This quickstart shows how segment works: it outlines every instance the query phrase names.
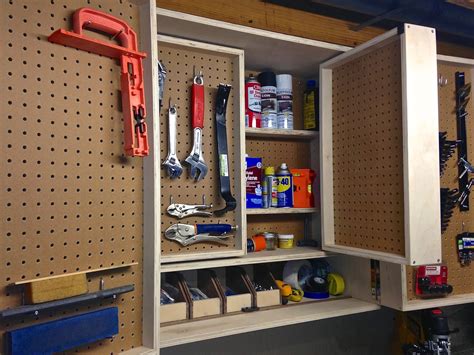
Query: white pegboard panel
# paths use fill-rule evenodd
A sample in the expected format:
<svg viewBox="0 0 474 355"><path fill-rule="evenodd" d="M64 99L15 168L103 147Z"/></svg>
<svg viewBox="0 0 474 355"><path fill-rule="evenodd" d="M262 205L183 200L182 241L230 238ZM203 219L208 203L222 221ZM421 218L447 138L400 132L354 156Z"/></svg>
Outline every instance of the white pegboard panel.
<svg viewBox="0 0 474 355"><path fill-rule="evenodd" d="M73 11L82 7L91 7L126 20L137 32L139 28L138 7L124 0L75 0L21 1L1 1L1 78L4 85L1 109L0 140L1 147L0 170L0 202L2 210L0 225L0 309L21 305L21 294L16 290L8 287L12 282L136 262L140 262L138 266L89 277L89 291L96 291L99 286L99 277L103 277L107 288L134 283L135 291L122 296L115 302L92 303L88 306L7 322L0 322L0 332L61 316L113 304L119 307L120 333L116 338L88 346L80 351L116 353L141 345L142 291L142 221L143 214L142 160L125 157L123 153L123 114L121 108L119 63L114 60L47 42L48 35L60 28L71 30ZM87 32L92 38L100 35Z"/></svg>

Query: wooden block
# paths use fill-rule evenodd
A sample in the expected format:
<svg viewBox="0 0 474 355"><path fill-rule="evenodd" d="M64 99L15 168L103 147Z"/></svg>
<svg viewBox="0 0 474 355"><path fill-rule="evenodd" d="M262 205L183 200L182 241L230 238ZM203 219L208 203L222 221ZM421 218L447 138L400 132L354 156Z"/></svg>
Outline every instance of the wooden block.
<svg viewBox="0 0 474 355"><path fill-rule="evenodd" d="M25 285L26 291L25 289L26 302L29 304L33 304L62 299L87 293L88 291L86 273L59 278L49 279L30 283Z"/></svg>
<svg viewBox="0 0 474 355"><path fill-rule="evenodd" d="M279 289L274 290L260 291L256 292L257 296L257 307L267 307L271 306L280 305L281 302L280 293Z"/></svg>
<svg viewBox="0 0 474 355"><path fill-rule="evenodd" d="M174 321L185 320L187 319L187 306L186 302L177 302L179 303L160 305L160 323L165 323Z"/></svg>

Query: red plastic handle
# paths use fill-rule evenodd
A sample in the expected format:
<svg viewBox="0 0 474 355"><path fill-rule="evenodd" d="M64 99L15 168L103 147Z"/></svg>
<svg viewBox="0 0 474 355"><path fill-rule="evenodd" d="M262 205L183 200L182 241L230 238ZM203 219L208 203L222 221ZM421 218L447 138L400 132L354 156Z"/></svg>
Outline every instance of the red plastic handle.
<svg viewBox="0 0 474 355"><path fill-rule="evenodd" d="M192 125L193 129L195 128L199 128L203 129L204 125L204 85L194 84L193 82L192 89Z"/></svg>
<svg viewBox="0 0 474 355"><path fill-rule="evenodd" d="M105 13L89 8L82 8L74 12L73 19L73 26L74 32L80 35L83 35L82 30L85 29L94 30L106 33L118 39L123 47L136 51L137 49L137 43L136 34L126 22Z"/></svg>

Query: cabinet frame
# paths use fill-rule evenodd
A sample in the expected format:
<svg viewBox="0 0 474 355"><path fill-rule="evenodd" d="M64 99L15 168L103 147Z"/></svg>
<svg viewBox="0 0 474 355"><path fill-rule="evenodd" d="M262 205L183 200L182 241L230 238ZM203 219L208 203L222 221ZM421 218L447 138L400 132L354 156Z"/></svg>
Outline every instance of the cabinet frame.
<svg viewBox="0 0 474 355"><path fill-rule="evenodd" d="M320 141L321 157L321 193L323 250L403 264L417 265L441 262L440 203L439 191L438 124L437 73L436 60L436 41L434 29L414 25L406 24L400 29L394 29L336 57L320 65L320 117L321 137ZM333 156L332 117L333 113L332 86L332 75L333 69L380 48L396 40L401 41L401 60L402 76L401 80L402 100L404 201L404 228L405 250L403 255L338 245L335 240L334 215Z"/></svg>

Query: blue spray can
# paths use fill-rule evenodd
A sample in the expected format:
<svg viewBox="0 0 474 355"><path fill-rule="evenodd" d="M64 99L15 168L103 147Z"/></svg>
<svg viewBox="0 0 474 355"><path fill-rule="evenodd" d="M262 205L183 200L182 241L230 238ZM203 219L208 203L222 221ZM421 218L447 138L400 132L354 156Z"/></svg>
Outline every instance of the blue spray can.
<svg viewBox="0 0 474 355"><path fill-rule="evenodd" d="M293 207L293 177L291 173L288 168L286 163L282 163L278 170L276 174L277 184L277 188L278 208L289 208Z"/></svg>

